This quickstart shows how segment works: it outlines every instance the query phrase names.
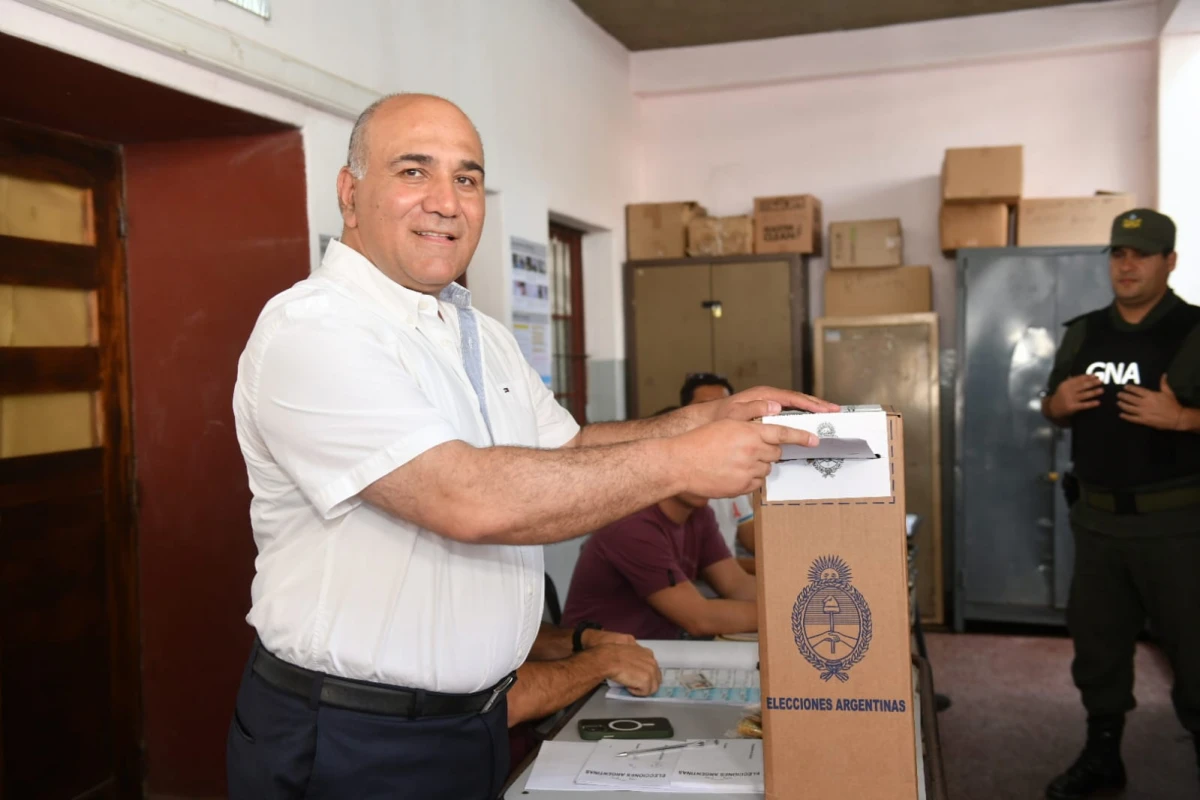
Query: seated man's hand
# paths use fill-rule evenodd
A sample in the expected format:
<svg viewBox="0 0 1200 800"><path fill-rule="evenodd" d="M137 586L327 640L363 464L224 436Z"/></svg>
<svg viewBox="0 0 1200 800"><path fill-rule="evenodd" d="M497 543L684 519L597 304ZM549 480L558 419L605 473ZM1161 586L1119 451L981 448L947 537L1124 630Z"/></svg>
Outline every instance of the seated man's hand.
<svg viewBox="0 0 1200 800"><path fill-rule="evenodd" d="M582 646L586 649L605 644L631 645L636 644L636 639L632 635L609 631L594 629L587 629L582 633L581 640Z"/></svg>
<svg viewBox="0 0 1200 800"><path fill-rule="evenodd" d="M653 652L637 644L600 644L586 651L603 661L606 678L614 681L625 687L632 694L639 696L650 695L657 691L661 682L661 673Z"/></svg>

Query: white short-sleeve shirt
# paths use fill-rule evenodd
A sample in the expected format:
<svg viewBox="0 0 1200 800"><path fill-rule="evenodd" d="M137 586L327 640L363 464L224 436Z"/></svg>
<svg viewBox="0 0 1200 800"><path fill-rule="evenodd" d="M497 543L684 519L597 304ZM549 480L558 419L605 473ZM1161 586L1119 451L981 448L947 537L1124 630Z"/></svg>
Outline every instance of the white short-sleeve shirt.
<svg viewBox="0 0 1200 800"><path fill-rule="evenodd" d="M368 485L431 448L455 439L480 448L495 444L557 449L571 440L580 429L524 359L510 331L477 311L490 434L462 363L456 307L394 283L356 251L333 240L318 271L266 303L240 359L233 401L237 432L253 496L250 512L258 552L249 620L270 652L292 663L330 674L434 691L465 693L485 689L522 664L539 627L543 602L543 560L540 546L479 545L453 541L364 503L357 495Z"/></svg>

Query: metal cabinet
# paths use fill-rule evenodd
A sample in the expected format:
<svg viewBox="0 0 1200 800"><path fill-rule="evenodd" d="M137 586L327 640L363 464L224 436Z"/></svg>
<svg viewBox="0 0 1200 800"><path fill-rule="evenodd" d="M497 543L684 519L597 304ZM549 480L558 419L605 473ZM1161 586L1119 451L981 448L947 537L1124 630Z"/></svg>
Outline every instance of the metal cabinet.
<svg viewBox="0 0 1200 800"><path fill-rule="evenodd" d="M1058 479L1069 467L1069 433L1055 428L1040 414L1040 400L1067 320L1112 302L1107 257L1102 247L1072 248L1007 248L962 250L958 257L958 336L955 387L955 627L961 630L965 620L978 620L1062 624L1073 562L1072 540Z"/></svg>

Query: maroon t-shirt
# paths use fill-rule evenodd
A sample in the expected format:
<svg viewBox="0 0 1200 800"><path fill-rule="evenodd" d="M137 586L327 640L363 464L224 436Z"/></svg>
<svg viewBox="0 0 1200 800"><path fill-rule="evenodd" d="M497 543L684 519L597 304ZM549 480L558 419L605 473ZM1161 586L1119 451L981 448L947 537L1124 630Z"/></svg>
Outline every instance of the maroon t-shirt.
<svg viewBox="0 0 1200 800"><path fill-rule="evenodd" d="M695 580L706 567L732 556L719 531L713 511L707 506L694 512L684 523L678 524L669 519L656 504L594 533L582 548L571 582L562 619L563 627L572 627L585 619L598 623L607 630L630 634L640 639L671 639L680 637L681 628L655 610L645 599L652 594L682 582Z"/></svg>

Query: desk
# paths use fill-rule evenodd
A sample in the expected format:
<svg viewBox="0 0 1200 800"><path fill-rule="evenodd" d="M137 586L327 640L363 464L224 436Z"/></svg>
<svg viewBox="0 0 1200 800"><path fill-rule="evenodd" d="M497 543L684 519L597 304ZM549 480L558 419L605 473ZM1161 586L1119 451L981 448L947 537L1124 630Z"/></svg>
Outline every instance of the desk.
<svg viewBox="0 0 1200 800"><path fill-rule="evenodd" d="M602 685L586 701L575 714L568 716L563 726L552 738L556 741L581 741L576 722L581 719L665 716L670 719L677 739L727 738L727 733L735 729L744 712L743 706L708 705L684 703L670 703L612 700L605 697L607 687ZM630 800L631 791L595 792L525 792L524 788L532 769L531 759L503 795L503 800ZM711 800L750 800L763 795L733 794L690 793L663 795L675 798L707 798Z"/></svg>
<svg viewBox="0 0 1200 800"><path fill-rule="evenodd" d="M743 707L736 706L663 703L611 700L605 697L606 686L602 685L592 693L582 705L575 705L576 711L567 715L563 724L551 738L557 741L581 741L576 724L578 719L665 716L671 720L677 739L700 738L725 738L727 733L735 728L743 713ZM926 660L914 657L913 662L919 673L918 689L920 712L917 718L917 729L922 741L926 794L932 800L945 800L944 777L933 702L932 676ZM526 792L524 788L532 769L533 757L530 757L502 795L503 800L629 800L632 793L628 791L600 792ZM669 797L717 800L747 800L763 796L747 794L723 795L706 794L674 794Z"/></svg>

